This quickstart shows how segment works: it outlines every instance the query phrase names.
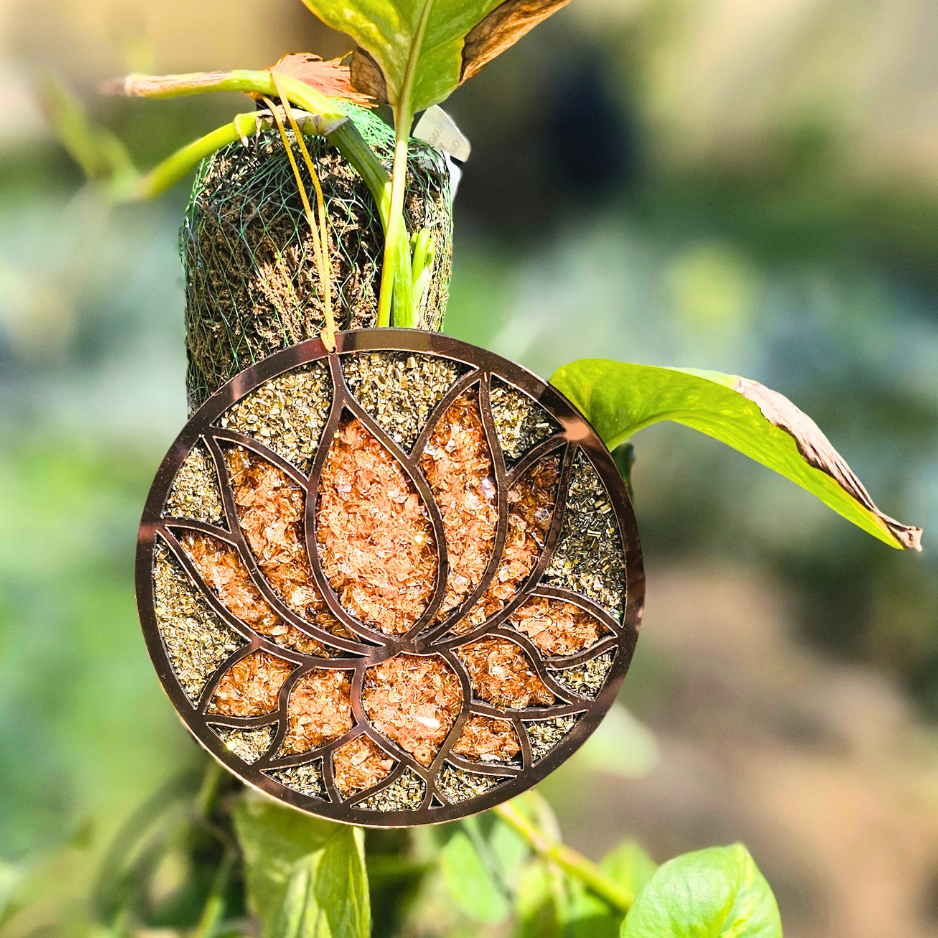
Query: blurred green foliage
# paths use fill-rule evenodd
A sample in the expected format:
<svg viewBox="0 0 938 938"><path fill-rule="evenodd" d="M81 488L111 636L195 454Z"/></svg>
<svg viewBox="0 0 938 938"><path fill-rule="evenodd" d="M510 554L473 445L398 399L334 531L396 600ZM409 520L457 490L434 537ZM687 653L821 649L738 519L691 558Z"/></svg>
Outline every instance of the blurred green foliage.
<svg viewBox="0 0 938 938"><path fill-rule="evenodd" d="M727 149L681 160L663 144L647 106L660 80L651 68L668 18L652 14L592 32L564 11L455 95L450 108L475 146L457 201L457 242L447 332L521 361L542 375L575 358L594 356L746 374L781 391L816 419L886 512L926 528L923 559L889 551L758 467L681 428L655 428L638 441L632 475L649 574L667 565L717 559L750 565L780 580L794 601L800 631L835 657L870 663L901 680L928 717L938 716L938 571L929 536L938 526L938 196L925 177L860 173L855 142L837 121L813 114L762 139L756 156ZM80 173L48 136L12 136L0 143L0 787L0 922L22 906L14 934L89 934L91 913L106 921L145 855L121 855L111 892L96 879L114 858L114 834L132 814L146 793L155 792L161 820L177 818L179 839L155 872L156 894L136 898L153 927L195 927L214 881L191 873L193 855L215 872L223 854L216 840L191 833L188 804L197 796L205 764L160 693L136 623L132 590L133 544L145 494L159 459L185 420L182 288L175 241L186 193L177 190L157 204L111 212L81 183ZM450 832L419 832L404 859L398 832L368 834L372 908L378 938L392 935L416 902L438 934L479 934L446 896L417 889ZM100 102L87 95L95 118L111 128L143 167L234 113L231 101ZM524 934L549 935L558 922L555 883L498 824L485 834L509 881ZM638 658L625 695L638 707L668 690L667 664ZM609 769L589 760L543 786L575 817L578 773ZM559 900L579 919L609 920L572 889ZM99 906L90 911L75 900L96 888ZM570 115L569 100L578 100L589 120ZM635 749L645 758L655 744L643 736Z"/></svg>

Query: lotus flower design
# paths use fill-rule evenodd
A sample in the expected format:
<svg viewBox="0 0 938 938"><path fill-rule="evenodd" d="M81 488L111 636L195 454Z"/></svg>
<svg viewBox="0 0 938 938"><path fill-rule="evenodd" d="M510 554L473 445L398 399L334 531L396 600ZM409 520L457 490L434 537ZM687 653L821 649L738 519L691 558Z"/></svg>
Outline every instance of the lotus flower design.
<svg viewBox="0 0 938 938"><path fill-rule="evenodd" d="M334 356L312 341L273 356L239 376L198 411L163 462L145 511L138 555L138 600L148 644L164 685L195 737L247 781L307 811L360 823L384 825L445 820L491 806L538 781L587 737L611 704L634 648L642 602L641 558L630 505L611 458L588 425L550 388L516 366L453 339L395 330L343 334Z"/></svg>

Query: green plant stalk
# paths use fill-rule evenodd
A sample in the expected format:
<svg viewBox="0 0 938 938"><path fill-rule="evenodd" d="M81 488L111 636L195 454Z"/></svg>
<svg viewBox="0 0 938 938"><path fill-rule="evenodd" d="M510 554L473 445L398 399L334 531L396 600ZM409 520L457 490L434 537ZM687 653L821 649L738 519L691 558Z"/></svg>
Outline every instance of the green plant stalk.
<svg viewBox="0 0 938 938"><path fill-rule="evenodd" d="M396 269L400 262L400 245L407 249L406 227L403 216L410 124L413 120L405 106L395 109L395 142L394 159L391 180L391 195L388 221L386 227L385 250L380 289L377 324L381 327L390 325L392 300ZM406 327L413 324L402 320L413 318L412 310L405 311L399 299L395 304L395 325Z"/></svg>
<svg viewBox="0 0 938 938"><path fill-rule="evenodd" d="M225 895L235 868L235 852L228 850L225 854L214 875L210 891L198 923L191 938L215 938L223 919L225 908Z"/></svg>
<svg viewBox="0 0 938 938"><path fill-rule="evenodd" d="M496 807L492 810L518 834L525 839L534 851L545 859L552 862L569 875L579 880L596 895L616 910L626 914L632 906L635 897L605 874L600 867L581 854L565 845L553 842L540 830L514 807L509 801Z"/></svg>
<svg viewBox="0 0 938 938"><path fill-rule="evenodd" d="M391 288L394 284L394 326L414 328L417 324L413 296L412 262L403 212L407 178L407 162L410 133L414 117L412 92L420 53L432 4L429 0L424 0L424 6L411 49L398 100L392 104L395 127L395 147L391 183L391 198L390 215L386 230L385 251L378 311L378 326L390 324L391 300ZM398 271L402 253L406 255L406 270Z"/></svg>

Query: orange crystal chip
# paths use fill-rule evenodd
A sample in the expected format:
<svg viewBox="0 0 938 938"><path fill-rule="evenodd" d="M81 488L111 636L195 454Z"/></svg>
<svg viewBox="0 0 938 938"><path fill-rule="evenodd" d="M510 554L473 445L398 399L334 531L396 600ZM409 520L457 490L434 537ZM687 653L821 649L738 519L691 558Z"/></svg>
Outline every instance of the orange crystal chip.
<svg viewBox="0 0 938 938"><path fill-rule="evenodd" d="M453 748L453 752L473 761L488 761L508 762L516 756L522 747L513 723L508 721L483 716L473 715L466 721L461 734Z"/></svg>
<svg viewBox="0 0 938 938"><path fill-rule="evenodd" d="M555 506L559 477L559 458L551 457L536 464L508 490L509 516L504 549L493 580L483 596L469 614L454 627L453 632L462 633L493 616L516 595L519 588L534 568L543 549Z"/></svg>
<svg viewBox="0 0 938 938"><path fill-rule="evenodd" d="M533 705L546 705L554 702L554 696L536 673L529 658L521 648L507 639L499 637L488 637L457 649L456 653L465 664L476 696L500 709L523 709Z"/></svg>
<svg viewBox="0 0 938 938"><path fill-rule="evenodd" d="M414 757L421 764L429 766L453 725L462 701L460 681L443 659L437 656L418 656L401 654L366 670L362 695L362 704L372 726Z"/></svg>
<svg viewBox="0 0 938 938"><path fill-rule="evenodd" d="M228 716L247 717L266 715L278 708L280 689L295 666L265 651L256 651L239 660L226 673L219 682L212 697L209 712Z"/></svg>
<svg viewBox="0 0 938 938"><path fill-rule="evenodd" d="M539 649L549 655L570 655L585 649L596 643L607 628L594 616L572 603L549 597L533 597L512 614L509 620L510 624L529 637Z"/></svg>
<svg viewBox="0 0 938 938"><path fill-rule="evenodd" d="M362 791L375 785L386 777L393 769L396 762L367 736L362 735L348 742L336 750L333 755L333 768L336 787L346 799L355 792Z"/></svg>
<svg viewBox="0 0 938 938"><path fill-rule="evenodd" d="M304 515L305 496L303 490L285 473L269 462L240 446L226 450L226 459L240 526L261 570L272 588L293 612L320 626L340 634L348 634L327 610L313 578L306 549Z"/></svg>
<svg viewBox="0 0 938 938"><path fill-rule="evenodd" d="M294 627L283 622L269 606L254 583L236 548L214 536L195 531L186 531L180 538L180 543L206 583L231 613L260 634L270 637L275 642L303 653L323 657L329 657L329 651L322 644Z"/></svg>
<svg viewBox="0 0 938 938"><path fill-rule="evenodd" d="M287 710L289 727L281 748L283 754L301 753L316 748L337 738L352 728L353 722L350 698L350 681L347 672L336 669L314 669L301 677L293 688L290 696Z"/></svg>
<svg viewBox="0 0 938 938"><path fill-rule="evenodd" d="M397 461L356 418L345 423L337 433L322 473L317 514L317 537L324 570L344 608L361 621L391 635L407 632L425 610L435 585L438 565L433 533L422 498Z"/></svg>
<svg viewBox="0 0 938 938"><path fill-rule="evenodd" d="M436 619L441 620L445 614L457 606L478 586L491 557L497 521L496 489L491 456L475 393L468 390L452 404L434 430L420 460L420 468L428 482L441 512L447 547L449 567L445 597Z"/></svg>

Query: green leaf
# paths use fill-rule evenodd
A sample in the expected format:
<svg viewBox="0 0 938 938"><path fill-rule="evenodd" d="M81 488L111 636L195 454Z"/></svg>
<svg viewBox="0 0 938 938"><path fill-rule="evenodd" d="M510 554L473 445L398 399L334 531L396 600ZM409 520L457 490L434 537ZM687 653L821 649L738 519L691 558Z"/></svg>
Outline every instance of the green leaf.
<svg viewBox="0 0 938 938"><path fill-rule="evenodd" d="M370 932L370 907L364 860L363 837L361 830L317 819L260 799L247 798L238 803L234 813L235 828L244 859L249 905L262 923L264 935L273 938L289 935L298 938L367 938Z"/></svg>
<svg viewBox="0 0 938 938"><path fill-rule="evenodd" d="M529 856L531 851L526 841L521 838L511 827L499 820L494 823L488 838L490 849L504 882L510 885L514 883L523 864Z"/></svg>
<svg viewBox="0 0 938 938"><path fill-rule="evenodd" d="M652 878L658 867L636 841L628 840L621 843L603 857L599 864L600 868L620 886L634 896L638 895Z"/></svg>
<svg viewBox="0 0 938 938"><path fill-rule="evenodd" d="M328 926L325 915L316 898L315 892L317 869L321 860L322 852L318 852L295 862L270 932L278 938L330 938Z"/></svg>
<svg viewBox="0 0 938 938"><path fill-rule="evenodd" d="M487 924L498 924L507 918L509 911L508 903L503 892L493 880L482 858L469 838L461 831L457 831L442 849L440 858L443 880L453 901L472 920Z"/></svg>
<svg viewBox="0 0 938 938"><path fill-rule="evenodd" d="M360 828L342 827L327 844L319 864L316 882L316 897L321 908L325 910L332 938L368 938L371 925L368 882L365 866L364 835Z"/></svg>
<svg viewBox="0 0 938 938"><path fill-rule="evenodd" d="M355 87L411 115L445 99L462 81L466 80L545 18L566 4L567 0L389 0L303 0L307 7L329 26L351 36L359 46L351 66Z"/></svg>
<svg viewBox="0 0 938 938"><path fill-rule="evenodd" d="M537 860L525 866L521 873L515 898L515 912L520 924L518 938L558 938L562 933L564 924L557 906L556 898L550 874L544 862Z"/></svg>
<svg viewBox="0 0 938 938"><path fill-rule="evenodd" d="M776 901L768 884L744 846L738 845L708 849L679 856L660 867L637 899L626 919L621 934L623 938L760 938L782 938L782 927Z"/></svg>
<svg viewBox="0 0 938 938"><path fill-rule="evenodd" d="M673 369L592 359L578 361L559 368L550 381L583 413L612 450L637 431L662 420L671 420L689 426L721 441L795 482L852 522L893 547L920 549L921 528L905 526L880 512L856 476L813 421L783 396L753 381L714 372Z"/></svg>

